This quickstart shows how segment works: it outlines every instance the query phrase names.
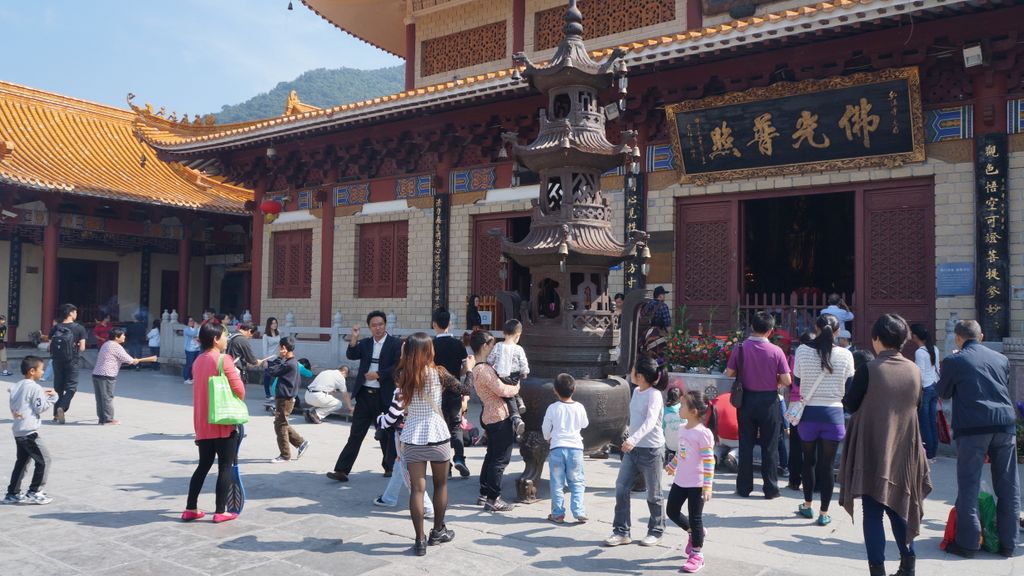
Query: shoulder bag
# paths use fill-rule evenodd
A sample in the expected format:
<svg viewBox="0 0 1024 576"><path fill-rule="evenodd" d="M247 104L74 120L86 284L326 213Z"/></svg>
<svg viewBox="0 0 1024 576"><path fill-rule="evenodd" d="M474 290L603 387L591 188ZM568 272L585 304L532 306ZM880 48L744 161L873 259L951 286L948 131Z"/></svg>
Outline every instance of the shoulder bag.
<svg viewBox="0 0 1024 576"><path fill-rule="evenodd" d="M813 396L818 386L822 381L825 375L825 371L823 369L812 386L808 394L805 396L801 394L800 399L790 403L784 415L785 420L792 426L796 426L800 422L804 410L806 406L806 401Z"/></svg>
<svg viewBox="0 0 1024 576"><path fill-rule="evenodd" d="M225 374L223 366L225 354L220 354L218 361L218 374L208 378L208 420L210 424L229 425L237 425L246 423L249 419L248 409L244 401L235 395Z"/></svg>
<svg viewBox="0 0 1024 576"><path fill-rule="evenodd" d="M738 409L742 407L744 390L741 378L743 365L742 344L738 344L736 348L737 357L735 378L731 386L730 393L730 404Z"/></svg>

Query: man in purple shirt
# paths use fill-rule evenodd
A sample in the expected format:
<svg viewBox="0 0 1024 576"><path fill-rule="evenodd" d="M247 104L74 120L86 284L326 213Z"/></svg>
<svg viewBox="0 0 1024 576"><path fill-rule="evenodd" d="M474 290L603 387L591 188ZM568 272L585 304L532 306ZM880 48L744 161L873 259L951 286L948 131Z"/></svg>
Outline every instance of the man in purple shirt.
<svg viewBox="0 0 1024 576"><path fill-rule="evenodd" d="M753 489L753 449L755 441L761 447L763 490L765 499L773 499L780 496L777 476L779 435L782 415L779 407L778 391L791 383L790 368L784 352L768 340L775 324L774 317L766 311L756 312L751 320L751 336L730 357L725 375L731 377L736 375L738 358L742 354L742 370L741 379L744 390L743 403L738 412L739 442L736 493L743 497L748 497Z"/></svg>

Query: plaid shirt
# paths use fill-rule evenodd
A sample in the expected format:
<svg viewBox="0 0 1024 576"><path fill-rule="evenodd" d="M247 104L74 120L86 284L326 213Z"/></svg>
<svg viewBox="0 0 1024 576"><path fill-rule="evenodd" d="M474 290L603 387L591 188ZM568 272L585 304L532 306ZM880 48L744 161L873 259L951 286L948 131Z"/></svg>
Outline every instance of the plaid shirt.
<svg viewBox="0 0 1024 576"><path fill-rule="evenodd" d="M446 389L466 393L459 380L442 369L426 371L422 392L414 396L406 407L400 395L400 390L396 388L389 410L378 418L378 425L383 428L393 426L404 414L405 422L401 435L401 442L418 446L441 444L450 440L451 432L448 424L441 413L442 392ZM401 376L396 375L396 382Z"/></svg>
<svg viewBox="0 0 1024 576"><path fill-rule="evenodd" d="M669 307L666 303L655 299L648 302L645 306L646 310L644 312L652 315L651 321L651 325L667 329L671 327L671 315ZM653 306L653 312L650 311Z"/></svg>
<svg viewBox="0 0 1024 576"><path fill-rule="evenodd" d="M111 339L104 343L99 352L92 375L111 378L116 378L122 364L129 364L134 361L134 358L126 352L122 345Z"/></svg>

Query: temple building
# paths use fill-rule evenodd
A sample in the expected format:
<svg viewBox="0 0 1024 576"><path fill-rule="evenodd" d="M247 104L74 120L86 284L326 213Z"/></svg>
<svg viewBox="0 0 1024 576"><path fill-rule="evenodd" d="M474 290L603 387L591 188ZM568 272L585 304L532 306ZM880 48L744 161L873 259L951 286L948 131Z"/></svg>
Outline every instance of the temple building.
<svg viewBox="0 0 1024 576"><path fill-rule="evenodd" d="M159 318L163 310L199 314L207 306L241 309L247 306L249 272L245 267L250 243L246 203L252 201L252 191L205 175L183 164L162 162L134 133L134 112L0 81L0 279L8 288L0 293L0 313L8 317L8 343L31 341L34 332L47 333L59 303L70 302L79 306L79 321L87 326L108 314L116 323ZM180 122L203 122L197 118Z"/></svg>
<svg viewBox="0 0 1024 576"><path fill-rule="evenodd" d="M980 319L989 341L1024 338L1024 242L1020 232L1024 187L1024 5L999 0L983 3L942 0L840 0L819 3L712 0L578 0L587 48L598 63L618 51L628 70L627 83L598 96L611 133L635 131L639 156L604 174L601 182L620 240L635 228L650 231L651 267L645 279L631 262L609 277L611 294L641 283L666 286L675 316L684 313L687 324L724 332L751 310L771 308L792 334L804 329L831 293L842 294L856 316L849 326L856 343L867 346L870 323L881 312L895 311L934 328L941 344L951 315ZM252 215L252 314L258 318L292 312L298 325L329 326L336 310L349 322L376 308L395 313L404 326L427 326L432 305L446 304L461 317L470 294L489 298L504 290L530 295L529 272L501 257L501 236L516 242L526 237L538 176L509 159L502 136L523 144L535 141L537 111L550 105L523 81L517 52L538 63L551 58L560 37L567 2L556 0L391 0L372 4L341 0L303 0L304 4L341 29L406 60L407 91L371 100L227 127L174 124L136 107L136 131L164 160L192 164L215 161L219 178L254 190L254 205L283 208L271 224L260 210ZM499 307L491 317L495 327L503 312Z"/></svg>

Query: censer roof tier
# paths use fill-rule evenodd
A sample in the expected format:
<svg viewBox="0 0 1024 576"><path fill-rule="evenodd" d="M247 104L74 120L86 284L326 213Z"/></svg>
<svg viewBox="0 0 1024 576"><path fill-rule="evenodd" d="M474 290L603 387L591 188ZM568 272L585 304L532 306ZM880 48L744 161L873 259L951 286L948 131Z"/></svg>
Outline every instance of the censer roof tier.
<svg viewBox="0 0 1024 576"><path fill-rule="evenodd" d="M554 218L550 224L540 224L536 214L531 229L527 236L517 243L504 238L502 245L502 252L523 266L531 267L549 265L557 265L564 259L567 265L611 267L633 256L634 245L621 243L614 236L609 222L584 220L565 223ZM561 252L563 240L568 250L567 255Z"/></svg>

